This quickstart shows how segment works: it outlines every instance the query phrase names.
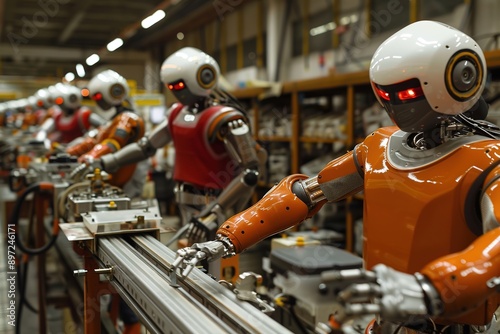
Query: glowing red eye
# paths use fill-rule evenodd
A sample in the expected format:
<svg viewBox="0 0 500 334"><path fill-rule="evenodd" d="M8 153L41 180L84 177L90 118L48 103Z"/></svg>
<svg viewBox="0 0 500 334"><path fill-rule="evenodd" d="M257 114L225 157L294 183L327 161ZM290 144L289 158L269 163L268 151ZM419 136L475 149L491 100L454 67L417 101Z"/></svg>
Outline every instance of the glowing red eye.
<svg viewBox="0 0 500 334"><path fill-rule="evenodd" d="M63 104L64 100L62 97L58 97L53 101L58 105L59 105Z"/></svg>
<svg viewBox="0 0 500 334"><path fill-rule="evenodd" d="M92 98L93 100L98 101L102 99L103 97L101 93L97 93L93 95Z"/></svg>
<svg viewBox="0 0 500 334"><path fill-rule="evenodd" d="M375 85L375 89L377 93L383 100L390 101L390 98L389 93L380 88L376 86Z"/></svg>
<svg viewBox="0 0 500 334"><path fill-rule="evenodd" d="M176 91L184 89L186 86L184 82L183 81L179 81L172 84L168 84L168 88L171 90Z"/></svg>
<svg viewBox="0 0 500 334"><path fill-rule="evenodd" d="M43 107L44 104L43 101L37 101L37 105L40 107Z"/></svg>
<svg viewBox="0 0 500 334"><path fill-rule="evenodd" d="M414 99L423 95L423 91L421 87L415 87L417 88L412 88L408 89L398 92L398 98L402 101Z"/></svg>

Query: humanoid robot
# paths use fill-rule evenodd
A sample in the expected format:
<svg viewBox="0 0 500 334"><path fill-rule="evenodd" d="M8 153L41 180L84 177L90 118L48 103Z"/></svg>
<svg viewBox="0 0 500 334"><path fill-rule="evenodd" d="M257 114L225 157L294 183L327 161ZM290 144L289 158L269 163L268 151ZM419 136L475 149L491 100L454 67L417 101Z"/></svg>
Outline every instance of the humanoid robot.
<svg viewBox="0 0 500 334"><path fill-rule="evenodd" d="M245 113L233 107L219 103L213 97L219 79L220 71L217 63L212 57L197 49L188 47L179 50L165 60L161 68L161 80L179 101L168 110L166 119L138 142L109 155L102 156L99 166L111 174L121 166L146 159L155 154L156 150L172 141L175 148L175 157L173 178L176 182L176 201L180 210L184 227L183 232L189 227L188 236L189 242L207 239L211 229L214 233L219 222L226 220L228 210L234 209L233 213L242 210L249 200L258 180L259 168L266 160L266 152L253 140ZM194 220L194 215L200 219Z"/></svg>
<svg viewBox="0 0 500 334"><path fill-rule="evenodd" d="M35 100L34 108L34 112L36 116L37 122L40 126L48 117L47 115L49 108L53 106L53 102L54 98L50 94L48 87L37 90L33 96Z"/></svg>
<svg viewBox="0 0 500 334"><path fill-rule="evenodd" d="M59 83L53 88L55 89L53 102L56 108L50 108L36 136L37 140L42 141L46 139L48 135L57 132L59 136L52 139L61 143L68 143L77 138L82 136L93 127L98 127L104 123L103 118L92 112L89 108L81 106L82 98L80 90L76 87L68 84Z"/></svg>
<svg viewBox="0 0 500 334"><path fill-rule="evenodd" d="M79 161L84 163L79 170L75 171L75 177L86 170L85 165L92 165L95 160L109 153L115 152L137 141L144 135L145 129L144 121L142 117L124 105L124 103L129 93L129 87L125 78L113 70L106 70L93 77L90 81L88 87L91 97L103 111L112 113L112 117L108 123L100 128L98 132L85 137L80 141L66 148L66 153L79 157ZM133 176L137 166L134 164L120 168L122 165L113 170L113 175L110 183L116 186L123 188ZM135 189L134 191L126 191L127 194L136 193Z"/></svg>
<svg viewBox="0 0 500 334"><path fill-rule="evenodd" d="M253 206L229 219L219 227L215 240L180 249L174 267L183 269L182 273L185 277L200 260L231 256L241 252L263 239L297 224L314 215L326 202L337 201L364 190L364 270L337 271L338 280L352 281L352 285L339 293L339 299L345 307L337 316L339 322L356 315L377 314L381 320L371 325L367 333L385 328L393 333L410 328L425 332L449 332L482 331L481 326L490 323L499 304L500 268L500 154L499 128L479 119L485 116L486 105L481 97L486 77L486 63L482 50L472 38L445 24L429 21L419 21L402 29L382 43L373 56L370 67L370 79L375 95L396 125L376 130L351 151L327 164L317 176L293 175L286 177Z"/></svg>

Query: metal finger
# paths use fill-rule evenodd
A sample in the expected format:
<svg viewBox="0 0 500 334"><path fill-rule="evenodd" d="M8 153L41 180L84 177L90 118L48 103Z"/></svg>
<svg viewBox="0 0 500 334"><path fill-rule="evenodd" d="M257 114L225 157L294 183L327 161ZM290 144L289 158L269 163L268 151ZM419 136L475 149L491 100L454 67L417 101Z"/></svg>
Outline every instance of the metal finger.
<svg viewBox="0 0 500 334"><path fill-rule="evenodd" d="M345 314L351 316L365 315L374 314L380 314L381 310L381 306L376 304L368 303L364 303L360 304L349 304L345 306Z"/></svg>
<svg viewBox="0 0 500 334"><path fill-rule="evenodd" d="M378 284L372 283L357 283L349 286L343 290L339 292L338 297L341 301L358 301L365 300L372 297L382 297L381 288Z"/></svg>
<svg viewBox="0 0 500 334"><path fill-rule="evenodd" d="M174 269L178 267L179 267L179 266L182 262L184 259L184 257L178 256L174 261L172 264L172 266Z"/></svg>
<svg viewBox="0 0 500 334"><path fill-rule="evenodd" d="M362 269L347 269L345 270L338 270L324 271L321 275L322 282L335 282L352 281L352 283L375 282L377 278L376 273Z"/></svg>
<svg viewBox="0 0 500 334"><path fill-rule="evenodd" d="M187 277L194 267L195 266L189 265L187 265L182 273L183 278L184 277Z"/></svg>

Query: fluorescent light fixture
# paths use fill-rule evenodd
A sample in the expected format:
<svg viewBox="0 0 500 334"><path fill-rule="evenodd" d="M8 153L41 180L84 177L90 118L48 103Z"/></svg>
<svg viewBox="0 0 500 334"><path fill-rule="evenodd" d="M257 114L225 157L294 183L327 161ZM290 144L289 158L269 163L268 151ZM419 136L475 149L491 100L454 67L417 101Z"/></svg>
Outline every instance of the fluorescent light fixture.
<svg viewBox="0 0 500 334"><path fill-rule="evenodd" d="M114 51L123 45L123 40L121 38L117 38L107 44L107 47L108 51L112 52Z"/></svg>
<svg viewBox="0 0 500 334"><path fill-rule="evenodd" d="M97 63L100 59L99 55L95 54L93 54L87 58L86 61L87 65L90 66L91 66Z"/></svg>
<svg viewBox="0 0 500 334"><path fill-rule="evenodd" d="M331 31L335 30L337 27L335 23L334 22L330 22L323 25L318 26L314 28L310 29L310 34L311 36L315 36ZM351 15L342 17L339 21L341 22L339 22L341 26L346 25L352 24L358 21L358 16L355 14Z"/></svg>
<svg viewBox="0 0 500 334"><path fill-rule="evenodd" d="M310 29L310 35L312 36L316 36L333 30L336 28L336 24L334 22L330 22L328 23L323 25Z"/></svg>
<svg viewBox="0 0 500 334"><path fill-rule="evenodd" d="M66 73L65 77L64 77L66 81L70 82L74 80L75 78L75 77L74 73L70 72L69 72L67 73Z"/></svg>
<svg viewBox="0 0 500 334"><path fill-rule="evenodd" d="M165 11L161 10L157 10L156 12L142 20L141 24L144 29L146 29L150 27L155 24L161 20L166 16Z"/></svg>
<svg viewBox="0 0 500 334"><path fill-rule="evenodd" d="M76 71L79 77L84 77L86 73L83 65L81 64L77 64L76 67Z"/></svg>

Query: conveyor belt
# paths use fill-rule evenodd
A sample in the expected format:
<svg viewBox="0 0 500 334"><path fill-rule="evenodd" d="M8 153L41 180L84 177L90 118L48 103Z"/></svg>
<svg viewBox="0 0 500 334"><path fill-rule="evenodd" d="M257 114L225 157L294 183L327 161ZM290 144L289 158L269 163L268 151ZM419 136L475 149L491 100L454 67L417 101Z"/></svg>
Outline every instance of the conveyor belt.
<svg viewBox="0 0 500 334"><path fill-rule="evenodd" d="M125 301L134 309L144 325L152 332L161 333L290 333L290 331L269 317L247 302L238 300L233 292L218 283L202 272L196 269L187 278L177 280L178 286L171 281L169 275L169 268L175 257L175 253L151 236L132 236L128 242L120 237L113 237L100 239L98 249L98 256L105 267L114 267L112 283Z"/></svg>

